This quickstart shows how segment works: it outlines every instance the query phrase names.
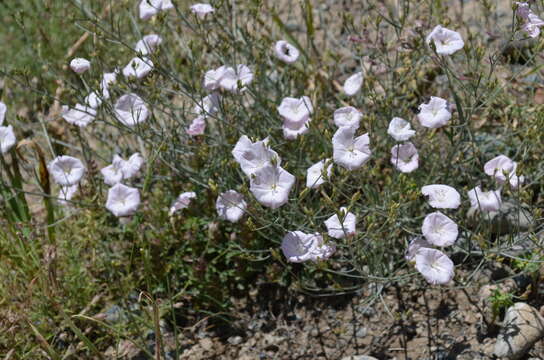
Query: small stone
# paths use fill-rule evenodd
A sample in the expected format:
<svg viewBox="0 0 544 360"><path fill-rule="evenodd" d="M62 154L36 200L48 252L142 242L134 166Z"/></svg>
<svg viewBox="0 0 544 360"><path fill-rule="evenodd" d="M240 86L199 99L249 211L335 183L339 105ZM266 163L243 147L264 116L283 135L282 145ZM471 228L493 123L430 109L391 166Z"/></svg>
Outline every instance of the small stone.
<svg viewBox="0 0 544 360"><path fill-rule="evenodd" d="M365 355L353 355L351 356L350 356L342 358L342 360L379 360L374 357Z"/></svg>
<svg viewBox="0 0 544 360"><path fill-rule="evenodd" d="M227 340L228 343L232 345L239 345L242 341L243 340L241 336L232 336L234 337L229 337Z"/></svg>
<svg viewBox="0 0 544 360"><path fill-rule="evenodd" d="M506 312L502 327L495 345L494 352L497 357L506 357L509 359L520 359L538 340L544 336L544 320L537 310L525 303L519 303L513 304Z"/></svg>

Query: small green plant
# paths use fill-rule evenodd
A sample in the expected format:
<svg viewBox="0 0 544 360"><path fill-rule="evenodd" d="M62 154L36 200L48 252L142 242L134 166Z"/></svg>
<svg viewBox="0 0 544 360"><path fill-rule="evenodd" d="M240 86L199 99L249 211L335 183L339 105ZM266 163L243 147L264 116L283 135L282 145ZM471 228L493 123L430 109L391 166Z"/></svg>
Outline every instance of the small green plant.
<svg viewBox="0 0 544 360"><path fill-rule="evenodd" d="M514 295L509 292L504 292L499 289L495 289L492 294L490 298L491 307L492 313L492 319L491 323L494 323L496 319L500 316L502 312L514 304Z"/></svg>

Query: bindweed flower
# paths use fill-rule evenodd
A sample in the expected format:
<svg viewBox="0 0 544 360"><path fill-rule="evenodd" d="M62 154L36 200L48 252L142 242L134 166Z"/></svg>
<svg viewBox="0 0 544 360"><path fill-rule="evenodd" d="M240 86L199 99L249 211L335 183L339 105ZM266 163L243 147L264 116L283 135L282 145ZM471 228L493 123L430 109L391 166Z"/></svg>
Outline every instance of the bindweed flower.
<svg viewBox="0 0 544 360"><path fill-rule="evenodd" d="M309 168L307 170L306 186L309 188L316 188L325 182L325 178L323 176L323 172L325 168L325 164L331 159L326 159L318 162L314 164ZM326 174L328 179L331 175L332 171L332 163L327 166Z"/></svg>
<svg viewBox="0 0 544 360"><path fill-rule="evenodd" d="M499 211L502 202L501 197L501 190L483 192L479 185L467 192L471 204L471 208L476 209L487 212L494 211Z"/></svg>
<svg viewBox="0 0 544 360"><path fill-rule="evenodd" d="M117 217L124 217L133 215L136 211L140 203L140 194L138 189L134 188L118 183L109 189L106 204L106 208L111 212Z"/></svg>
<svg viewBox="0 0 544 360"><path fill-rule="evenodd" d="M412 238L405 253L405 258L406 260L411 262L415 260L415 256L418 250L422 248L432 248L432 244L431 244L421 236L416 237Z"/></svg>
<svg viewBox="0 0 544 360"><path fill-rule="evenodd" d="M67 186L61 186L59 191L58 198L58 202L62 205L69 205L69 201L73 198L79 188L79 184L73 184L75 185Z"/></svg>
<svg viewBox="0 0 544 360"><path fill-rule="evenodd" d="M70 108L65 105L62 108L61 116L69 123L81 127L85 127L95 119L96 114L96 110L89 106L78 104L76 104L75 108Z"/></svg>
<svg viewBox="0 0 544 360"><path fill-rule="evenodd" d="M204 18L207 14L214 12L215 10L210 4L204 3L199 3L191 6L190 8L193 13L197 15L200 19Z"/></svg>
<svg viewBox="0 0 544 360"><path fill-rule="evenodd" d="M428 45L433 40L437 53L441 55L450 55L463 48L464 46L464 42L461 36L458 32L450 30L441 26L442 25L437 25L427 37L426 41Z"/></svg>
<svg viewBox="0 0 544 360"><path fill-rule="evenodd" d="M243 195L233 190L228 191L220 194L216 202L216 209L220 218L234 223L239 221L243 216L247 207L247 203L244 199Z"/></svg>
<svg viewBox="0 0 544 360"><path fill-rule="evenodd" d="M389 124L387 133L397 141L407 141L416 134L415 130L411 129L411 126L409 122L403 119L398 117L394 117Z"/></svg>
<svg viewBox="0 0 544 360"><path fill-rule="evenodd" d="M460 194L452 187L447 185L438 184L434 184L421 187L421 191L423 195L428 197L428 201L429 205L435 208L446 209L457 209L460 205Z"/></svg>
<svg viewBox="0 0 544 360"><path fill-rule="evenodd" d="M121 181L129 179L135 176L139 171L144 162L143 157L138 153L134 153L128 160L124 160L123 158L118 155L114 155L113 159L112 164L100 170L102 175L103 175L105 183L111 186L121 182Z"/></svg>
<svg viewBox="0 0 544 360"><path fill-rule="evenodd" d="M137 153L132 154L129 158L125 163L122 169L124 179L128 179L133 177L137 175L145 161L143 157L140 153L136 152Z"/></svg>
<svg viewBox="0 0 544 360"><path fill-rule="evenodd" d="M351 106L343 107L336 110L333 115L334 120L334 124L338 127L342 127L346 126L353 127L357 129L359 128L361 117L362 119L362 113L358 110Z"/></svg>
<svg viewBox="0 0 544 360"><path fill-rule="evenodd" d="M300 263L303 262L308 261L327 260L336 250L334 244L323 244L323 238L319 233L307 234L301 231L289 231L284 237L281 245L282 251L288 262Z"/></svg>
<svg viewBox="0 0 544 360"><path fill-rule="evenodd" d="M300 124L306 122L311 114L313 113L313 107L310 98L306 96L304 96L298 99L296 98L287 97L283 99L280 105L277 109L280 115L284 120L291 123Z"/></svg>
<svg viewBox="0 0 544 360"><path fill-rule="evenodd" d="M256 171L250 182L250 190L261 205L275 209L287 203L289 193L295 182L295 177L291 174L279 166L267 165Z"/></svg>
<svg viewBox="0 0 544 360"><path fill-rule="evenodd" d="M119 121L126 126L134 126L145 121L149 115L148 109L143 100L137 95L133 93L129 93L131 94L126 94L120 97L115 104L114 109L114 114L118 121Z"/></svg>
<svg viewBox="0 0 544 360"><path fill-rule="evenodd" d="M349 96L352 96L359 92L362 86L363 82L363 74L362 72L358 72L348 77L344 83L343 88L344 92Z"/></svg>
<svg viewBox="0 0 544 360"><path fill-rule="evenodd" d="M196 115L202 115L206 116L210 114L214 114L218 110L220 102L220 97L218 93L213 93L208 95L195 105L193 110Z"/></svg>
<svg viewBox="0 0 544 360"><path fill-rule="evenodd" d="M161 44L163 40L159 35L155 34L150 34L145 36L140 40L138 41L135 47L135 51L140 53L142 55L147 55L153 53L156 49Z"/></svg>
<svg viewBox="0 0 544 360"><path fill-rule="evenodd" d="M16 143L16 138L13 129L14 128L10 125L6 126L0 126L0 150L2 154L4 154L8 152Z"/></svg>
<svg viewBox="0 0 544 360"><path fill-rule="evenodd" d="M530 37L535 38L539 36L540 32L540 27L544 26L544 21L537 16L532 11L529 7L528 3L524 2L514 2L517 6L516 11L516 15L521 18L524 22L522 28Z"/></svg>
<svg viewBox="0 0 544 360"><path fill-rule="evenodd" d="M400 171L404 173L409 173L414 171L418 168L419 164L419 156L416 148L411 142L407 142L407 143L395 145L391 150L391 163Z"/></svg>
<svg viewBox="0 0 544 360"><path fill-rule="evenodd" d="M99 96L99 94L95 91L93 91L86 96L84 100L85 105L90 108L94 110L96 110L102 104L102 100Z"/></svg>
<svg viewBox="0 0 544 360"><path fill-rule="evenodd" d="M173 9L174 7L171 0L141 0L139 7L139 11L140 19L145 20L149 19L160 12L166 10Z"/></svg>
<svg viewBox="0 0 544 360"><path fill-rule="evenodd" d="M147 58L143 58L135 57L123 68L122 72L124 76L128 78L133 77L140 79L148 75L152 70L154 66L151 60Z"/></svg>
<svg viewBox="0 0 544 360"><path fill-rule="evenodd" d="M299 50L294 46L284 40L276 41L274 48L276 57L280 60L288 64L294 63L298 58L300 54Z"/></svg>
<svg viewBox="0 0 544 360"><path fill-rule="evenodd" d="M277 153L268 147L268 138L254 143L244 134L239 140L232 151L233 156L240 166L243 172L248 176L250 176L262 168L266 166L272 165L272 161L277 165L281 164L281 160Z"/></svg>
<svg viewBox="0 0 544 360"><path fill-rule="evenodd" d="M370 157L371 153L369 146L370 139L367 133L358 137L354 137L356 129L352 127L342 127L337 130L332 139L333 147L333 158L334 162L349 170L357 169L367 162Z"/></svg>
<svg viewBox="0 0 544 360"><path fill-rule="evenodd" d="M241 92L245 91L247 85L251 83L253 79L253 74L248 66L242 64L237 66L236 69L229 67L225 68L224 73L223 73L219 82L219 86L223 89L234 93Z"/></svg>
<svg viewBox="0 0 544 360"><path fill-rule="evenodd" d="M206 90L211 91L217 90L220 86L220 82L225 74L227 69L227 67L226 66L222 66L214 70L210 70L205 73L204 77L204 81L203 85Z"/></svg>
<svg viewBox="0 0 544 360"><path fill-rule="evenodd" d="M111 72L113 73L104 73L101 82L100 86L102 93L102 97L106 100L110 98L109 87L110 85L115 83L117 78L117 73L115 72Z"/></svg>
<svg viewBox="0 0 544 360"><path fill-rule="evenodd" d="M305 134L309 129L309 124L311 120L309 117L305 121L298 123L296 123L285 120L282 126L283 135L286 140L295 140L299 136Z"/></svg>
<svg viewBox="0 0 544 360"><path fill-rule="evenodd" d="M82 162L79 159L69 156L62 155L64 156L59 156L52 160L47 166L50 174L53 176L54 181L58 184L62 186L70 186L78 183L81 179L85 173L86 169Z"/></svg>
<svg viewBox="0 0 544 360"><path fill-rule="evenodd" d="M503 184L508 181L512 187L516 187L524 182L524 177L522 176L518 177L516 174L517 167L517 163L513 161L505 155L500 155L484 163L484 172L488 175L494 177L499 184Z"/></svg>
<svg viewBox="0 0 544 360"><path fill-rule="evenodd" d="M428 242L436 246L443 247L453 245L458 237L458 227L455 222L445 215L438 211L427 215L423 222L422 229L422 233Z"/></svg>
<svg viewBox="0 0 544 360"><path fill-rule="evenodd" d="M430 284L434 285L441 284L446 284L451 281L454 275L454 264L444 253L438 250L429 248L420 248L415 255L416 268Z"/></svg>
<svg viewBox="0 0 544 360"><path fill-rule="evenodd" d="M333 215L324 222L326 226L328 231L328 235L334 238L339 239L345 238L346 236L350 236L356 234L356 216L352 213L347 211L346 207L341 207L340 212L342 215L342 220L341 222L337 214Z"/></svg>
<svg viewBox="0 0 544 360"><path fill-rule="evenodd" d="M192 192L185 192L181 194L180 194L173 204L172 205L169 210L169 215L171 216L176 212L183 209L187 208L190 204L192 200L192 199L196 198L196 193Z"/></svg>
<svg viewBox="0 0 544 360"><path fill-rule="evenodd" d="M0 102L0 125L2 125L5 119L5 117L7 110L7 106L2 102Z"/></svg>
<svg viewBox="0 0 544 360"><path fill-rule="evenodd" d="M448 104L446 100L439 97L431 97L429 103L425 104L421 104L419 107L420 112L417 116L422 126L429 128L438 128L446 125L451 118L451 114L448 108Z"/></svg>
<svg viewBox="0 0 544 360"><path fill-rule="evenodd" d="M80 74L81 74L89 70L91 65L89 61L83 58L73 58L70 63L70 67L75 73Z"/></svg>
<svg viewBox="0 0 544 360"><path fill-rule="evenodd" d="M203 135L205 131L206 127L205 115L200 115L193 120L187 129L186 132L188 135L193 136Z"/></svg>

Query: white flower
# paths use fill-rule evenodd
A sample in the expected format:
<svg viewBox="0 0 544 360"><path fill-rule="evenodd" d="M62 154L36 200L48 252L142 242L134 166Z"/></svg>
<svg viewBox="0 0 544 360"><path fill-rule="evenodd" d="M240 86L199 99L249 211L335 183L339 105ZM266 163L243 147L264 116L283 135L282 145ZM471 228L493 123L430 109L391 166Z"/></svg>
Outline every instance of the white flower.
<svg viewBox="0 0 544 360"><path fill-rule="evenodd" d="M282 40L277 41L274 47L276 57L282 61L289 64L294 63L298 58L300 54L299 50L295 47L286 41Z"/></svg>
<svg viewBox="0 0 544 360"><path fill-rule="evenodd" d="M16 138L13 129L14 128L10 125L6 126L0 126L0 150L2 154L4 154L8 152L16 143Z"/></svg>
<svg viewBox="0 0 544 360"><path fill-rule="evenodd" d="M187 127L186 133L191 136L196 136L204 134L206 127L205 115L200 115L193 120L190 125L188 129Z"/></svg>
<svg viewBox="0 0 544 360"><path fill-rule="evenodd" d="M144 36L142 39L138 41L135 47L135 51L140 53L142 55L147 55L153 53L157 47L161 44L163 40L159 35L155 34L151 34Z"/></svg>
<svg viewBox="0 0 544 360"><path fill-rule="evenodd" d="M114 109L114 114L118 121L122 123L127 126L134 126L145 121L149 115L149 111L144 102L139 96L133 93L129 93L131 94L126 94L120 97L115 104Z"/></svg>
<svg viewBox="0 0 544 360"><path fill-rule="evenodd" d="M419 165L419 156L416 148L411 142L407 142L407 143L395 145L391 150L391 163L400 171L404 173L409 173L417 169Z"/></svg>
<svg viewBox="0 0 544 360"><path fill-rule="evenodd" d="M405 259L410 262L415 260L415 256L418 250L422 248L431 248L432 246L433 245L428 242L423 237L419 236L411 239L411 240L405 253Z"/></svg>
<svg viewBox="0 0 544 360"><path fill-rule="evenodd" d="M214 114L218 110L220 101L220 97L217 93L213 93L208 95L195 105L193 110L195 114L208 116L210 114Z"/></svg>
<svg viewBox="0 0 544 360"><path fill-rule="evenodd" d="M516 10L516 14L524 21L523 29L530 37L535 38L539 36L540 32L540 27L544 26L544 22L536 15L532 11L527 3L523 2L514 2L517 6Z"/></svg>
<svg viewBox="0 0 544 360"><path fill-rule="evenodd" d="M106 204L106 208L116 216L119 217L123 217L133 215L136 211L140 203L140 194L138 189L134 188L118 183L109 189Z"/></svg>
<svg viewBox="0 0 544 360"><path fill-rule="evenodd" d="M499 211L502 202L501 197L501 190L483 192L479 186L472 189L467 192L471 203L471 208L477 209L488 212L491 211Z"/></svg>
<svg viewBox="0 0 544 360"><path fill-rule="evenodd" d="M240 220L243 216L245 212L247 205L246 201L244 199L243 195L233 190L230 190L219 195L216 202L216 209L221 219L227 220L234 223Z"/></svg>
<svg viewBox="0 0 544 360"><path fill-rule="evenodd" d="M188 207L193 199L196 198L196 193L192 192L185 192L181 194L180 194L173 204L172 205L169 210L169 215L171 216L176 212L180 210Z"/></svg>
<svg viewBox="0 0 544 360"><path fill-rule="evenodd" d="M79 188L79 184L75 184L70 186L61 186L59 191L58 198L58 202L62 205L69 205L71 200Z"/></svg>
<svg viewBox="0 0 544 360"><path fill-rule="evenodd" d="M54 159L48 164L48 168L49 172L53 177L54 181L58 184L64 186L68 186L73 185L79 182L83 176L86 170L83 164L79 159L70 156L66 156L62 155L64 156L59 156Z"/></svg>
<svg viewBox="0 0 544 360"><path fill-rule="evenodd" d="M190 8L192 12L202 19L203 18L209 13L211 13L215 11L215 10L210 4L204 3L199 3L191 6Z"/></svg>
<svg viewBox="0 0 544 360"><path fill-rule="evenodd" d="M90 94L85 97L84 102L86 106L92 108L90 109L96 110L102 104L102 100L99 96L99 95L96 91L92 91Z"/></svg>
<svg viewBox="0 0 544 360"><path fill-rule="evenodd" d="M293 262L298 263L310 260L310 261L325 260L329 258L334 253L335 249L334 244L328 245L323 244L323 238L319 233L307 234L301 231L291 231L286 234L283 239L281 244L282 252L289 262Z"/></svg>
<svg viewBox="0 0 544 360"><path fill-rule="evenodd" d="M241 64L236 67L236 69L231 67L227 67L224 71L219 82L219 86L223 89L232 92L241 92L245 90L247 85L251 83L253 79L253 74L248 66ZM239 82L241 86L239 89L238 87Z"/></svg>
<svg viewBox="0 0 544 360"><path fill-rule="evenodd" d="M389 124L387 133L391 136L397 141L407 141L416 134L415 130L411 129L411 126L409 122L403 119L398 117L394 117Z"/></svg>
<svg viewBox="0 0 544 360"><path fill-rule="evenodd" d="M343 107L336 110L333 115L335 125L339 127L349 126L350 127L359 128L360 121L362 117L362 113L358 110L351 106Z"/></svg>
<svg viewBox="0 0 544 360"><path fill-rule="evenodd" d="M132 154L127 161L126 160L122 169L124 179L128 179L134 177L140 170L145 161L143 157L139 152Z"/></svg>
<svg viewBox="0 0 544 360"><path fill-rule="evenodd" d="M513 161L509 158L504 155L500 155L484 163L484 171L487 175L495 177L496 181L500 184L502 184L508 181L512 187L516 187L524 182L524 177L522 176L518 177L516 174L517 167L517 163Z"/></svg>
<svg viewBox="0 0 544 360"><path fill-rule="evenodd" d="M307 173L306 186L309 188L316 188L325 182L325 178L323 176L323 172L325 165L330 159L326 159L318 162L314 164L309 168L307 169ZM332 162L327 167L326 173L328 178L330 178L332 171Z"/></svg>
<svg viewBox="0 0 544 360"><path fill-rule="evenodd" d="M76 104L75 108L69 108L68 106L64 105L62 109L61 115L68 123L76 125L80 127L85 127L95 119L96 114L96 110L91 107L79 104Z"/></svg>
<svg viewBox="0 0 544 360"><path fill-rule="evenodd" d="M275 164L279 166L281 160L277 153L269 148L267 144L269 138L253 143L245 134L239 139L232 152L235 159L239 164L243 172L248 176L250 176L262 168L272 164L272 159L275 159Z"/></svg>
<svg viewBox="0 0 544 360"><path fill-rule="evenodd" d="M359 92L362 86L363 82L363 73L361 72L357 72L346 79L344 83L343 88L344 92L349 96L352 96Z"/></svg>
<svg viewBox="0 0 544 360"><path fill-rule="evenodd" d="M313 107L310 98L306 96L302 96L301 98L295 98L287 97L283 99L280 105L277 109L280 115L283 119L293 123L301 123L306 121L309 116L313 113Z"/></svg>
<svg viewBox="0 0 544 360"><path fill-rule="evenodd" d="M356 230L356 216L352 213L347 211L346 207L341 207L340 212L342 216L342 220L341 222L337 214L333 215L324 222L326 226L328 231L328 235L332 237L337 239L341 239L351 235L355 234Z"/></svg>
<svg viewBox="0 0 544 360"><path fill-rule="evenodd" d="M161 11L168 10L174 8L173 4L172 4L171 0L141 0L139 7L140 19L145 20L149 19Z"/></svg>
<svg viewBox="0 0 544 360"><path fill-rule="evenodd" d="M144 58L135 57L128 63L122 71L123 75L128 78L133 77L140 79L148 75L152 70L154 66L152 61L149 59L144 57Z"/></svg>
<svg viewBox="0 0 544 360"><path fill-rule="evenodd" d="M356 129L352 127L342 127L337 130L332 139L333 147L333 158L334 162L349 170L357 169L367 162L370 157L371 153L369 146L369 138L368 133L355 138L354 137Z"/></svg>
<svg viewBox="0 0 544 360"><path fill-rule="evenodd" d="M0 102L0 125L2 125L5 119L5 117L7 110L7 106L2 102Z"/></svg>
<svg viewBox="0 0 544 360"><path fill-rule="evenodd" d="M83 58L73 58L70 63L70 67L72 70L78 74L81 74L89 70L91 65L89 61Z"/></svg>
<svg viewBox="0 0 544 360"><path fill-rule="evenodd" d="M117 77L117 73L115 72L111 72L113 73L104 73L101 82L100 86L102 91L102 97L106 100L110 98L109 88L109 84L110 85L116 82Z"/></svg>
<svg viewBox="0 0 544 360"><path fill-rule="evenodd" d="M279 166L268 165L258 170L251 179L250 184L250 190L256 198L258 202L265 206L275 209L285 204L288 200L288 196L291 189L295 182L295 177Z"/></svg>
<svg viewBox="0 0 544 360"><path fill-rule="evenodd" d="M431 98L428 104L421 104L419 107L420 112L417 116L422 126L430 128L438 128L446 125L451 118L451 114L448 108L448 104L446 100L439 97L431 97Z"/></svg>
<svg viewBox="0 0 544 360"><path fill-rule="evenodd" d="M100 170L104 178L105 183L111 186L125 180L129 179L133 177L137 174L144 162L143 157L138 153L134 153L128 160L124 160L123 158L116 154L113 158L112 164Z"/></svg>
<svg viewBox="0 0 544 360"><path fill-rule="evenodd" d="M440 212L438 211L426 216L423 222L422 229L422 233L428 242L434 245L442 247L453 245L458 237L458 227L456 223L448 217Z"/></svg>
<svg viewBox="0 0 544 360"><path fill-rule="evenodd" d="M204 78L204 85L203 83L204 88L208 90L209 91L213 91L219 88L220 87L220 83L226 72L228 68L226 66L222 66L214 70L210 70L205 73Z"/></svg>
<svg viewBox="0 0 544 360"><path fill-rule="evenodd" d="M283 134L284 138L288 140L294 140L300 135L304 135L309 129L309 124L311 120L309 116L305 121L298 123L291 122L286 120L285 119L282 126Z"/></svg>
<svg viewBox="0 0 544 360"><path fill-rule="evenodd" d="M434 285L439 284L445 284L451 281L454 275L454 264L444 253L438 250L429 248L420 248L417 252L415 258L416 263L415 267L429 283Z"/></svg>
<svg viewBox="0 0 544 360"><path fill-rule="evenodd" d="M447 185L437 184L422 186L421 191L423 195L428 196L428 201L429 205L435 208L447 209L457 209L460 205L460 194L452 187Z"/></svg>
<svg viewBox="0 0 544 360"><path fill-rule="evenodd" d="M442 25L437 25L427 37L426 41L429 45L432 39L435 46L437 53L441 55L450 55L463 48L464 42L461 36L458 32L450 30L441 26Z"/></svg>

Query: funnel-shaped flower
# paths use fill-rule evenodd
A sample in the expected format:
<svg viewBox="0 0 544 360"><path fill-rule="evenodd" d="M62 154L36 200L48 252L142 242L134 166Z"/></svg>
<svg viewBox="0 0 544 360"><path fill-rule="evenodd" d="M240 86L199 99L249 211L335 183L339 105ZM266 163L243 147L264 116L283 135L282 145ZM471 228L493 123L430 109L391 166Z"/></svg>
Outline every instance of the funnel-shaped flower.
<svg viewBox="0 0 544 360"><path fill-rule="evenodd" d="M199 3L191 6L190 8L192 12L202 19L203 18L208 14L214 12L215 10L210 4L204 3Z"/></svg>
<svg viewBox="0 0 544 360"><path fill-rule="evenodd" d="M280 164L281 160L277 153L268 147L268 138L252 143L250 139L244 134L238 141L235 147L232 151L232 153L235 159L239 164L243 172L248 176L252 175L262 168L271 165L274 158L276 166Z"/></svg>
<svg viewBox="0 0 544 360"><path fill-rule="evenodd" d="M406 141L416 134L415 130L411 129L411 126L409 122L403 119L398 117L394 117L391 121L389 125L387 133L391 136L397 141Z"/></svg>
<svg viewBox="0 0 544 360"><path fill-rule="evenodd" d="M108 195L106 204L106 208L116 216L119 217L123 217L133 215L136 211L140 203L140 194L138 189L134 188L118 183L108 190Z"/></svg>
<svg viewBox="0 0 544 360"><path fill-rule="evenodd" d="M122 72L124 76L128 78L133 77L140 79L148 75L152 70L154 66L150 59L146 58L135 57L126 65Z"/></svg>
<svg viewBox="0 0 544 360"><path fill-rule="evenodd" d="M344 83L343 88L344 92L349 96L352 96L359 92L362 86L363 82L363 74L362 72L358 72L348 77Z"/></svg>
<svg viewBox="0 0 544 360"><path fill-rule="evenodd" d="M355 128L346 126L338 129L334 135L332 140L333 146L333 158L334 162L349 170L357 169L367 162L370 157L371 153L369 145L370 140L369 139L368 133L355 138Z"/></svg>
<svg viewBox="0 0 544 360"><path fill-rule="evenodd" d="M336 213L325 221L326 226L328 231L328 235L332 237L337 239L341 239L351 235L355 234L356 230L356 216L352 213L347 211L346 207L341 207L340 212L342 215L342 222Z"/></svg>
<svg viewBox="0 0 544 360"><path fill-rule="evenodd" d="M313 112L313 107L310 98L306 96L299 98L295 98L287 97L283 99L280 105L277 109L280 115L283 119L292 123L297 123L297 124L305 122L308 118Z"/></svg>
<svg viewBox="0 0 544 360"><path fill-rule="evenodd" d="M446 125L451 118L451 114L448 108L448 104L446 100L438 97L431 97L429 103L425 104L421 104L419 107L420 112L417 116L422 126L430 128L438 128Z"/></svg>
<svg viewBox="0 0 544 360"><path fill-rule="evenodd" d="M157 47L161 44L163 40L162 39L159 35L155 34L150 34L145 36L140 40L138 41L135 47L135 51L140 53L142 55L147 55L153 53Z"/></svg>
<svg viewBox="0 0 544 360"><path fill-rule="evenodd" d="M96 110L92 107L80 104L76 104L75 108L70 108L65 105L62 108L61 116L69 123L81 127L85 127L95 119L96 114ZM89 103L93 101L92 99L88 99Z"/></svg>
<svg viewBox="0 0 544 360"><path fill-rule="evenodd" d="M483 192L479 186L467 192L471 204L471 208L478 209L481 211L489 212L490 211L499 211L502 202L501 199L501 192L499 188L499 190Z"/></svg>
<svg viewBox="0 0 544 360"><path fill-rule="evenodd" d="M115 83L117 78L117 73L115 72L111 72L113 73L104 73L101 82L100 86L102 93L102 97L106 100L110 98L109 86L114 83Z"/></svg>
<svg viewBox="0 0 544 360"><path fill-rule="evenodd" d="M140 19L147 20L162 11L167 10L174 8L173 4L172 4L171 0L143 0L140 2L139 9Z"/></svg>
<svg viewBox="0 0 544 360"><path fill-rule="evenodd" d="M419 165L419 157L416 147L410 142L402 144L398 144L393 147L391 151L391 163L400 171L404 173L409 173L417 169Z"/></svg>
<svg viewBox="0 0 544 360"><path fill-rule="evenodd" d="M243 195L233 190L230 190L219 195L216 202L216 209L220 218L234 223L240 220L243 216L245 212L247 205L246 201L244 199Z"/></svg>
<svg viewBox="0 0 544 360"><path fill-rule="evenodd" d="M260 204L275 209L287 203L289 193L295 182L295 177L291 174L279 166L267 165L256 172L254 178L253 176L250 182L250 190Z"/></svg>
<svg viewBox="0 0 544 360"><path fill-rule="evenodd" d="M450 30L441 26L442 25L437 25L427 37L426 41L428 45L433 40L437 53L441 55L450 55L463 48L464 42L461 36L458 32Z"/></svg>
<svg viewBox="0 0 544 360"><path fill-rule="evenodd" d="M457 209L460 205L460 194L452 187L447 185L437 184L423 186L421 190L422 194L428 197L428 201L429 205L435 208L439 208L444 209L448 208L451 209Z"/></svg>
<svg viewBox="0 0 544 360"><path fill-rule="evenodd" d="M225 68L224 73L223 73L219 82L219 86L223 89L232 92L243 92L246 88L253 80L253 74L248 66L241 64L236 67L236 69L229 67ZM240 88L238 87L240 83Z"/></svg>
<svg viewBox="0 0 544 360"><path fill-rule="evenodd" d="M286 41L282 40L277 41L274 47L276 57L282 61L288 64L294 63L298 58L300 54L299 50L297 48Z"/></svg>
<svg viewBox="0 0 544 360"><path fill-rule="evenodd" d="M7 106L2 102L0 102L0 125L2 125L5 119L5 117L7 110Z"/></svg>
<svg viewBox="0 0 544 360"><path fill-rule="evenodd" d="M360 121L362 117L362 113L358 110L351 106L343 107L336 110L333 115L335 125L339 127L349 126L350 127L359 128Z"/></svg>
<svg viewBox="0 0 544 360"><path fill-rule="evenodd" d="M308 261L326 260L334 253L335 249L334 244L323 244L323 238L319 233L307 234L301 231L290 231L284 237L281 246L283 253L289 262L293 262L298 263Z"/></svg>
<svg viewBox="0 0 544 360"><path fill-rule="evenodd" d="M448 217L440 212L439 211L426 215L423 222L422 229L422 233L428 242L434 245L441 247L449 246L454 244L458 236L458 227L456 223Z"/></svg>
<svg viewBox="0 0 544 360"><path fill-rule="evenodd" d="M64 186L68 186L73 185L79 182L83 176L86 170L83 164L79 159L70 156L66 156L62 155L64 156L59 156L52 160L48 165L48 169L54 180L58 184Z"/></svg>
<svg viewBox="0 0 544 360"><path fill-rule="evenodd" d="M196 198L196 193L192 192L185 192L181 194L180 194L170 208L169 213L170 217L171 216L176 212L180 210L188 207L193 199Z"/></svg>
<svg viewBox="0 0 544 360"><path fill-rule="evenodd" d="M192 136L196 136L204 134L206 127L206 125L205 116L201 115L197 117L191 122L191 123L189 127L186 131L188 135Z"/></svg>
<svg viewBox="0 0 544 360"><path fill-rule="evenodd" d="M144 102L138 95L132 93L121 96L117 101L114 107L114 113L117 119L122 123L127 126L134 126L145 121L149 115L149 111Z"/></svg>
<svg viewBox="0 0 544 360"><path fill-rule="evenodd" d="M496 181L500 184L502 184L508 181L512 187L516 187L520 184L522 184L524 180L523 176L518 177L516 174L517 167L517 163L513 161L509 158L504 155L500 155L484 163L484 171L487 175L495 177Z"/></svg>
<svg viewBox="0 0 544 360"><path fill-rule="evenodd" d="M6 126L0 126L0 150L2 154L4 154L8 152L16 143L16 138L13 129L14 128L10 125Z"/></svg>
<svg viewBox="0 0 544 360"><path fill-rule="evenodd" d="M73 58L70 63L70 67L72 70L78 74L81 74L89 70L91 65L89 61L83 58Z"/></svg>
<svg viewBox="0 0 544 360"><path fill-rule="evenodd" d="M323 176L324 171L326 162L331 159L326 159L318 162L314 164L307 170L307 174L306 185L309 188L316 188L325 182L325 178ZM328 179L331 175L332 169L332 162L327 167L326 173Z"/></svg>
<svg viewBox="0 0 544 360"><path fill-rule="evenodd" d="M419 236L411 239L409 243L408 247L405 253L405 258L406 260L411 262L415 260L415 256L418 250L422 248L432 248L432 244L431 244L421 236Z"/></svg>
<svg viewBox="0 0 544 360"><path fill-rule="evenodd" d="M416 264L416 268L430 284L436 285L437 284L446 284L451 281L454 275L454 264L444 253L438 250L429 248L420 248L417 252L415 258Z"/></svg>

